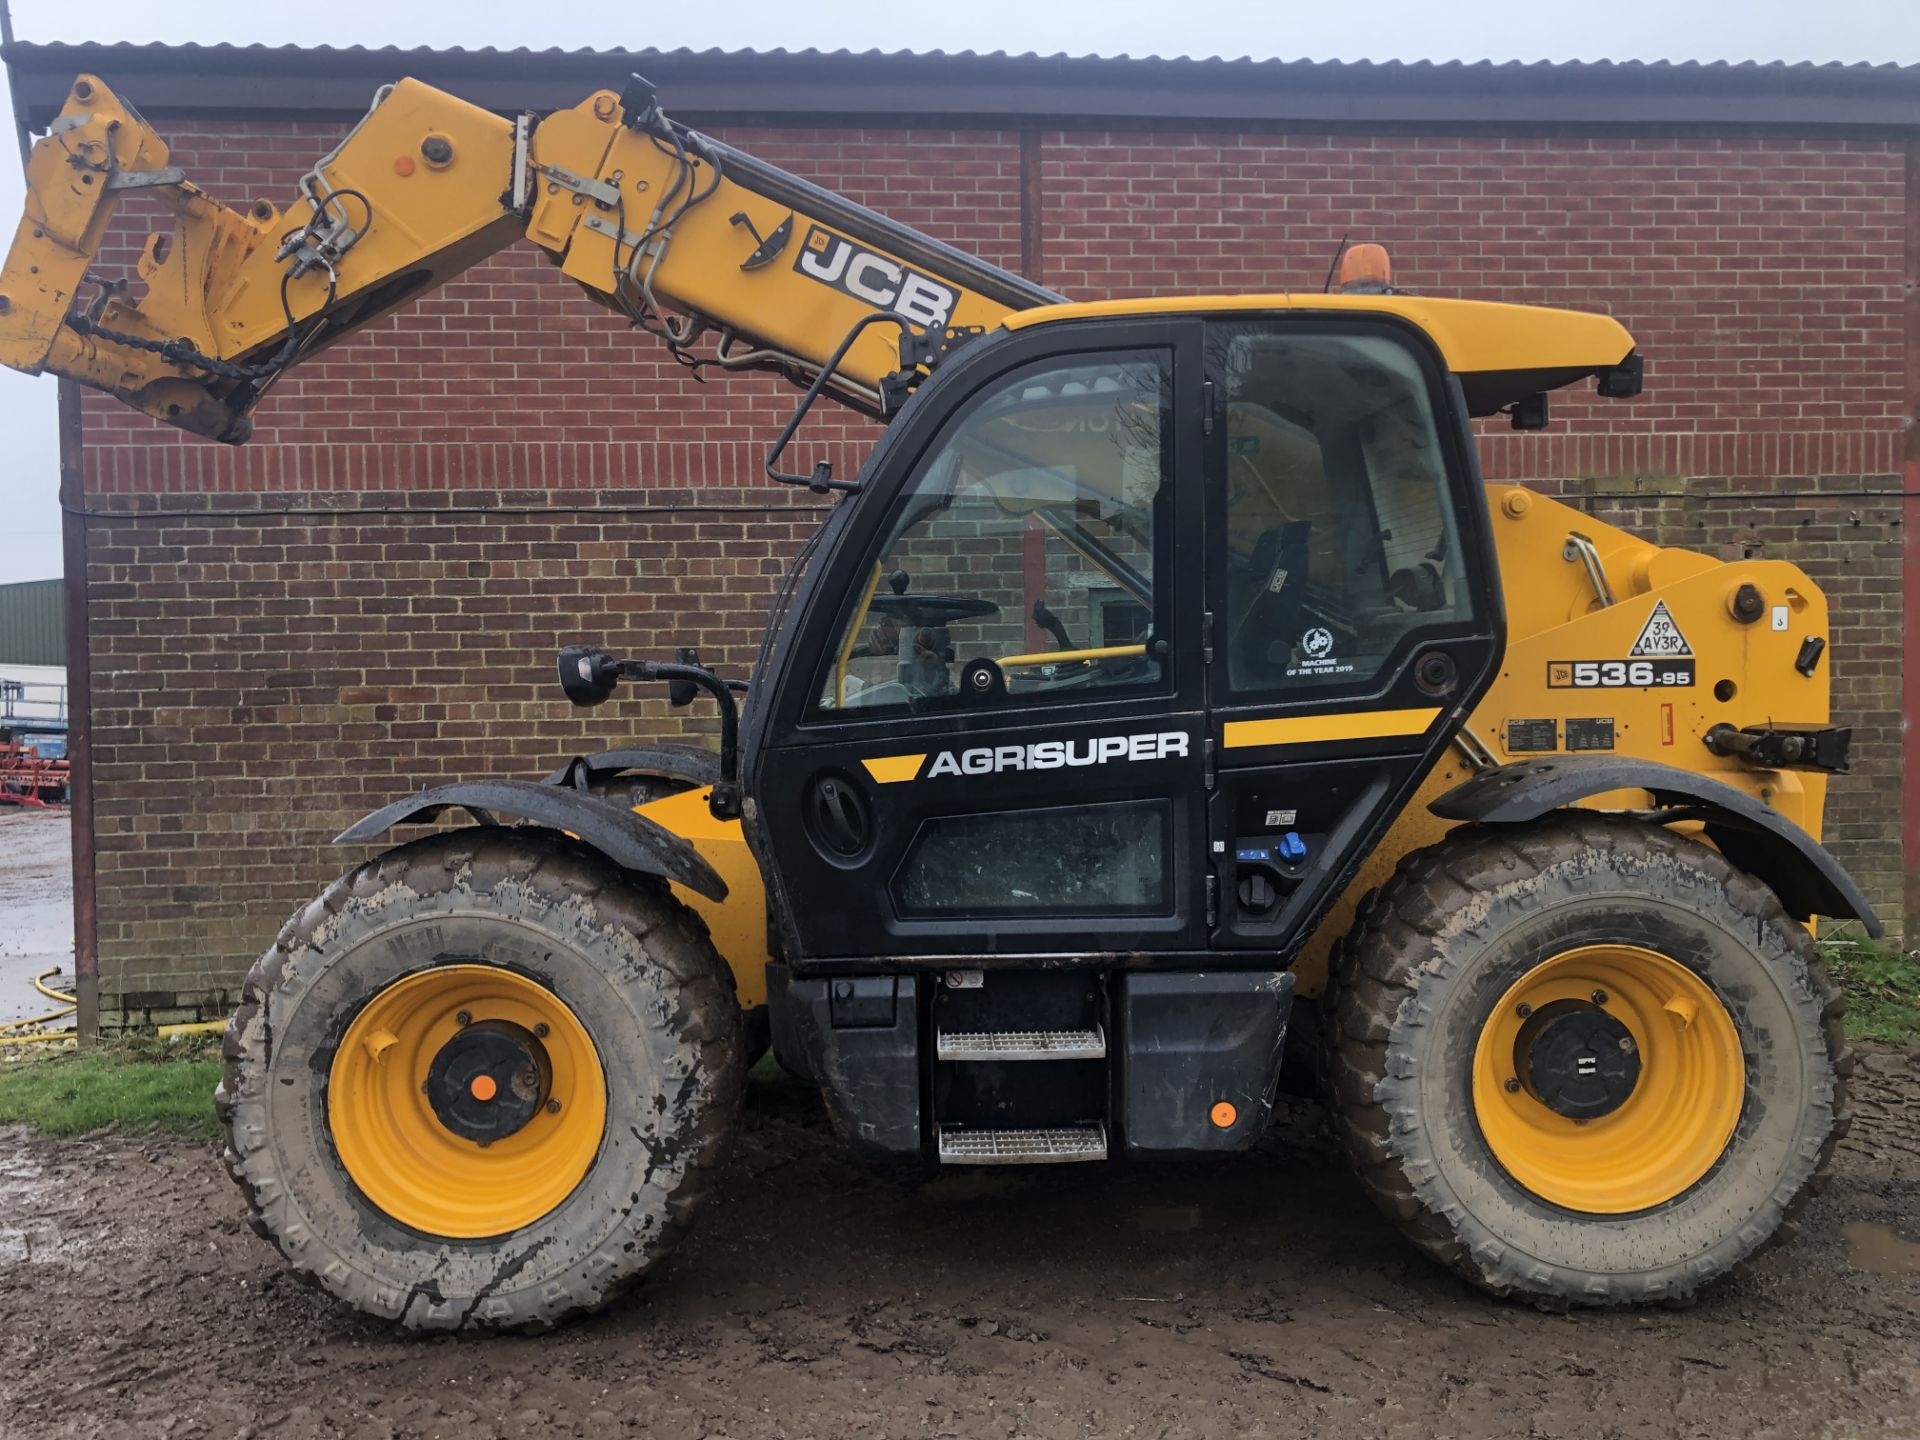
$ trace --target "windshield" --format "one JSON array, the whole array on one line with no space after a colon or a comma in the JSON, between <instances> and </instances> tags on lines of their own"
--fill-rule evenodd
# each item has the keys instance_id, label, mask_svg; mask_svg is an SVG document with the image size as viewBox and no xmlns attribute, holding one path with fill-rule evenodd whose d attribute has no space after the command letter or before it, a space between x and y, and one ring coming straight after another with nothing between
<instances>
[{"instance_id":1,"label":"windshield","mask_svg":"<svg viewBox=\"0 0 1920 1440\"><path fill-rule=\"evenodd\" d=\"M930 450L848 602L818 693L821 711L912 709L1162 685L1166 669L1154 650L1162 552L1170 538L1167 450L1169 377L1163 355L1102 356L1098 363L1046 363L995 382Z\"/></svg>"}]
</instances>

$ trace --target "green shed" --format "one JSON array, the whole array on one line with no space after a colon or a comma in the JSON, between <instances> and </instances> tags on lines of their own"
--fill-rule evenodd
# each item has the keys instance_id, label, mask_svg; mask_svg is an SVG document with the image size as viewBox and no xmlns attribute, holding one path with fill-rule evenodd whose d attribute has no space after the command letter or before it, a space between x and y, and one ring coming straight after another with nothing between
<instances>
[{"instance_id":1,"label":"green shed","mask_svg":"<svg viewBox=\"0 0 1920 1440\"><path fill-rule=\"evenodd\" d=\"M58 578L0 585L0 664L47 666L63 666L66 662L64 634L64 582Z\"/></svg>"}]
</instances>

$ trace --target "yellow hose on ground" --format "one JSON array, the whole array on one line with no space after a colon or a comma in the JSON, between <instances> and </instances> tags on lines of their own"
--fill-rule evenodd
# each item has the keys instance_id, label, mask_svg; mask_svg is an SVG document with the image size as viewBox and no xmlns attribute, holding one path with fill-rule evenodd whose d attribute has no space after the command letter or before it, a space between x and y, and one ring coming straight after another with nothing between
<instances>
[{"instance_id":1,"label":"yellow hose on ground","mask_svg":"<svg viewBox=\"0 0 1920 1440\"><path fill-rule=\"evenodd\" d=\"M44 1025L62 1020L73 1014L77 1005L77 997L55 989L45 983L49 977L59 973L59 967L50 967L33 978L35 990L47 997L61 1002L61 1008L38 1016L0 1022L0 1032L16 1031L24 1028ZM13 1043L32 1043L47 1037L18 1037Z\"/></svg>"},{"instance_id":2,"label":"yellow hose on ground","mask_svg":"<svg viewBox=\"0 0 1920 1440\"><path fill-rule=\"evenodd\" d=\"M39 1016L0 1022L0 1031L5 1031L48 1024L65 1018L72 1014L74 1007L68 1006Z\"/></svg>"},{"instance_id":3,"label":"yellow hose on ground","mask_svg":"<svg viewBox=\"0 0 1920 1440\"><path fill-rule=\"evenodd\" d=\"M32 981L36 990L49 998L62 1002L62 1008L39 1016L0 1022L0 1031L12 1031L56 1022L68 1018L77 1006L77 996L50 987L45 981L59 972L57 966L41 972ZM172 1039L190 1035L215 1033L226 1029L226 1020L209 1021L157 1026L156 1035L162 1039ZM56 1044L73 1042L74 1036L70 1031L45 1034L0 1035L0 1045Z\"/></svg>"},{"instance_id":4,"label":"yellow hose on ground","mask_svg":"<svg viewBox=\"0 0 1920 1440\"><path fill-rule=\"evenodd\" d=\"M228 1021L223 1020L200 1022L171 1024L157 1027L156 1033L159 1038L168 1039L189 1035L214 1033L226 1030Z\"/></svg>"},{"instance_id":5,"label":"yellow hose on ground","mask_svg":"<svg viewBox=\"0 0 1920 1440\"><path fill-rule=\"evenodd\" d=\"M77 996L56 990L45 983L47 978L58 973L58 967L53 967L42 972L34 978L33 983L36 991L49 998L70 1005L77 1005Z\"/></svg>"},{"instance_id":6,"label":"yellow hose on ground","mask_svg":"<svg viewBox=\"0 0 1920 1440\"><path fill-rule=\"evenodd\" d=\"M71 1047L76 1043L76 1037L71 1031L32 1035L8 1035L0 1036L0 1046L12 1046L42 1044Z\"/></svg>"}]
</instances>

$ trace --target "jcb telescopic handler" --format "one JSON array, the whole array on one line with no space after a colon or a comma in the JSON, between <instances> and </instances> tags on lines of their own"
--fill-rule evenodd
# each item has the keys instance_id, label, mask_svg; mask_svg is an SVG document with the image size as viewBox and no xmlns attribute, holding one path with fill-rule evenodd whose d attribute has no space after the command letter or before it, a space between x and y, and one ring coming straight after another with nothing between
<instances>
[{"instance_id":1,"label":"jcb telescopic handler","mask_svg":"<svg viewBox=\"0 0 1920 1440\"><path fill-rule=\"evenodd\" d=\"M1826 600L1794 565L1662 550L1524 488L1481 483L1470 420L1545 424L1549 392L1592 379L1603 397L1634 397L1643 373L1630 335L1607 316L1401 294L1377 246L1354 248L1333 291L1074 303L672 122L640 80L545 117L503 118L408 79L392 85L281 208L225 209L185 180L154 131L98 78L82 77L30 159L27 208L0 281L0 362L72 378L195 434L235 443L285 371L521 238L691 366L779 371L808 391L767 472L839 498L791 565L745 684L700 665L564 648L559 681L579 706L643 681L719 708L719 752L652 745L572 758L548 778L450 784L399 800L341 835L355 845L456 811L474 823L427 832L358 866L290 920L247 978L217 1102L255 1222L297 1268L356 1307L419 1328L542 1326L601 1303L667 1254L713 1184L735 1127L748 1060L768 1042L861 1150L967 1164L1079 1161L1245 1149L1266 1126L1288 1040L1317 1055L1328 1102L1370 1194L1420 1248L1489 1291L1559 1306L1683 1300L1776 1238L1816 1182L1845 1123L1840 1007L1808 928L1815 914L1876 921L1818 839L1827 773L1845 767L1849 732L1829 727ZM781 469L805 408L822 394L886 422L859 474ZM121 197L138 189L174 212L138 260L140 288L90 271Z\"/></svg>"}]
</instances>

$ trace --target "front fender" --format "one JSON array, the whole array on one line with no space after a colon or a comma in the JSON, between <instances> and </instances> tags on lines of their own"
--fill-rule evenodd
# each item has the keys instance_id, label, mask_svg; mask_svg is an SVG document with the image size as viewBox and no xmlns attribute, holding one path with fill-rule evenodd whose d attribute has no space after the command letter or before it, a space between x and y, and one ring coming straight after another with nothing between
<instances>
[{"instance_id":1,"label":"front fender","mask_svg":"<svg viewBox=\"0 0 1920 1440\"><path fill-rule=\"evenodd\" d=\"M1443 819L1486 824L1525 823L1586 798L1613 790L1645 790L1660 808L1676 807L1704 821L1706 838L1733 864L1769 884L1793 917L1804 921L1817 914L1860 920L1873 938L1881 938L1885 931L1865 896L1828 850L1799 827L1758 800L1718 780L1673 766L1629 757L1556 757L1498 766L1478 774L1435 799L1428 808Z\"/></svg>"},{"instance_id":2,"label":"front fender","mask_svg":"<svg viewBox=\"0 0 1920 1440\"><path fill-rule=\"evenodd\" d=\"M585 792L533 781L500 779L462 782L427 790L371 813L335 837L336 845L370 841L397 824L431 821L450 808L464 809L483 825L497 825L500 814L525 819L543 827L572 834L627 870L663 877L718 903L726 898L728 887L715 870L686 840L620 804L608 802Z\"/></svg>"}]
</instances>

